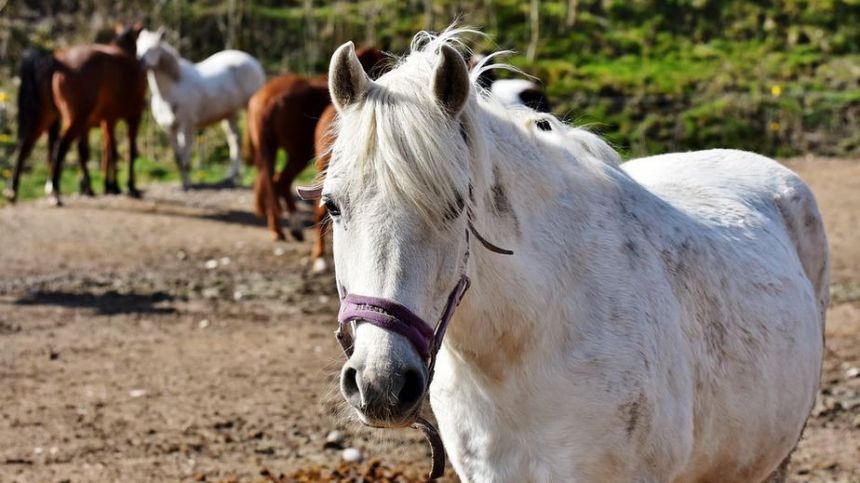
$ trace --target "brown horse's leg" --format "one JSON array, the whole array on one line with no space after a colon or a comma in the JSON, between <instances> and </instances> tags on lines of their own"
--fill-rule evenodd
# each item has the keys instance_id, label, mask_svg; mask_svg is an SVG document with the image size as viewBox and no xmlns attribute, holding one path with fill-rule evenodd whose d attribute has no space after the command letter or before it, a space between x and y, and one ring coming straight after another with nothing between
<instances>
[{"instance_id":1,"label":"brown horse's leg","mask_svg":"<svg viewBox=\"0 0 860 483\"><path fill-rule=\"evenodd\" d=\"M25 137L19 144L17 148L17 155L12 177L10 184L5 188L3 193L5 197L10 203L14 203L17 199L18 190L21 176L23 169L24 163L31 153L33 148L41 133L36 129ZM53 150L49 149L49 166L50 164L50 157ZM53 132L56 132L56 128L52 127Z\"/></svg>"},{"instance_id":2,"label":"brown horse's leg","mask_svg":"<svg viewBox=\"0 0 860 483\"><path fill-rule=\"evenodd\" d=\"M321 200L315 200L315 241L311 252L312 268L312 272L317 273L326 271L325 248L325 235L326 227L324 223L327 211ZM328 167L330 156L328 150L332 141L329 137L324 137L315 141L317 145L316 150L316 168L318 175L318 179L321 179Z\"/></svg>"},{"instance_id":3,"label":"brown horse's leg","mask_svg":"<svg viewBox=\"0 0 860 483\"><path fill-rule=\"evenodd\" d=\"M258 210L262 208L267 220L268 227L272 233L275 240L282 241L286 239L280 225L281 208L273 180L273 175L275 166L276 148L269 146L265 140L261 140L254 155L258 170L255 188L257 199Z\"/></svg>"},{"instance_id":4,"label":"brown horse's leg","mask_svg":"<svg viewBox=\"0 0 860 483\"><path fill-rule=\"evenodd\" d=\"M113 122L104 119L101 124L103 143L103 157L102 168L105 182L105 194L121 194L117 179L117 150L114 130L115 126Z\"/></svg>"},{"instance_id":5,"label":"brown horse's leg","mask_svg":"<svg viewBox=\"0 0 860 483\"><path fill-rule=\"evenodd\" d=\"M136 142L140 119L127 119L127 124L129 143L129 168L127 186L128 194L136 199L141 197L140 191L136 188L135 177L135 170L134 165L138 155L137 145Z\"/></svg>"},{"instance_id":6,"label":"brown horse's leg","mask_svg":"<svg viewBox=\"0 0 860 483\"><path fill-rule=\"evenodd\" d=\"M61 206L62 202L60 192L60 184L63 162L73 141L80 136L80 131L86 128L85 120L78 121L73 121L62 133L59 140L55 145L52 155L51 170L51 178L46 185L46 193L52 196L53 205Z\"/></svg>"},{"instance_id":7,"label":"brown horse's leg","mask_svg":"<svg viewBox=\"0 0 860 483\"><path fill-rule=\"evenodd\" d=\"M78 158L80 171L79 188L81 193L87 196L95 196L91 186L91 181L87 166L89 155L88 132L86 128L78 139Z\"/></svg>"},{"instance_id":8,"label":"brown horse's leg","mask_svg":"<svg viewBox=\"0 0 860 483\"><path fill-rule=\"evenodd\" d=\"M326 227L324 222L327 211L318 199L315 208L315 239L311 254L312 264L312 272L319 273L326 270L325 251L325 233Z\"/></svg>"},{"instance_id":9,"label":"brown horse's leg","mask_svg":"<svg viewBox=\"0 0 860 483\"><path fill-rule=\"evenodd\" d=\"M294 197L291 189L292 183L295 179L307 165L309 160L313 157L313 153L306 149L290 149L288 153L287 163L283 170L279 173L276 182L278 195L284 200L290 219L291 228L289 233L298 241L304 241L304 236L300 220L296 214L297 210Z\"/></svg>"}]
</instances>

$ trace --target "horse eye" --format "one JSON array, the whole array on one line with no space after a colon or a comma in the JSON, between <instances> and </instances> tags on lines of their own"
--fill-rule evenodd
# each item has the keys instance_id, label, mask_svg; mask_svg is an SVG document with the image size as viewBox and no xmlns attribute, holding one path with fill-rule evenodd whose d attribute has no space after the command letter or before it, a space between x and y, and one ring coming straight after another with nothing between
<instances>
[{"instance_id":1,"label":"horse eye","mask_svg":"<svg viewBox=\"0 0 860 483\"><path fill-rule=\"evenodd\" d=\"M323 197L322 200L323 203L330 216L335 217L339 216L341 213L339 207L331 199L327 197Z\"/></svg>"}]
</instances>

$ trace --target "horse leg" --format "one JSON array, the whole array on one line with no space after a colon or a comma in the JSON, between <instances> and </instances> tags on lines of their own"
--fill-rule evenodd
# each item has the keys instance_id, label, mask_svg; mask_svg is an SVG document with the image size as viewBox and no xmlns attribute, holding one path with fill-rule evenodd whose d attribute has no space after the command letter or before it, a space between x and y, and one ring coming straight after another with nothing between
<instances>
[{"instance_id":1,"label":"horse leg","mask_svg":"<svg viewBox=\"0 0 860 483\"><path fill-rule=\"evenodd\" d=\"M102 166L105 182L105 194L121 194L117 180L116 166L117 162L117 151L114 133L115 123L105 120L101 123L103 142L103 159Z\"/></svg>"},{"instance_id":2,"label":"horse leg","mask_svg":"<svg viewBox=\"0 0 860 483\"><path fill-rule=\"evenodd\" d=\"M191 187L189 171L190 145L192 141L192 136L188 130L181 129L173 129L171 141L173 146L176 162L180 172L183 190L187 190Z\"/></svg>"},{"instance_id":3,"label":"horse leg","mask_svg":"<svg viewBox=\"0 0 860 483\"><path fill-rule=\"evenodd\" d=\"M293 149L288 151L288 156L287 163L283 170L280 172L276 181L277 191L280 196L284 201L290 218L290 232L294 239L298 241L304 241L304 236L302 227L298 216L296 215L297 209L291 189L292 183L305 167L312 156L312 152L306 152L302 149Z\"/></svg>"},{"instance_id":4,"label":"horse leg","mask_svg":"<svg viewBox=\"0 0 860 483\"><path fill-rule=\"evenodd\" d=\"M52 153L51 172L51 178L46 184L45 190L47 194L52 196L52 201L55 206L62 206L62 202L60 194L60 184L63 161L74 139L78 137L78 131L85 128L85 121L78 123L73 122L62 134Z\"/></svg>"},{"instance_id":5,"label":"horse leg","mask_svg":"<svg viewBox=\"0 0 860 483\"><path fill-rule=\"evenodd\" d=\"M222 121L222 127L226 133L229 148L230 158L230 166L227 181L232 184L236 184L240 175L241 165L241 154L240 135L237 118L235 115Z\"/></svg>"},{"instance_id":6,"label":"horse leg","mask_svg":"<svg viewBox=\"0 0 860 483\"><path fill-rule=\"evenodd\" d=\"M273 181L277 148L262 140L258 145L254 156L258 170L255 188L257 211L266 216L268 227L276 241L282 241L286 239L280 225L281 208Z\"/></svg>"},{"instance_id":7,"label":"horse leg","mask_svg":"<svg viewBox=\"0 0 860 483\"><path fill-rule=\"evenodd\" d=\"M312 264L312 273L320 273L326 271L325 248L325 228L324 221L327 211L323 204L318 199L315 209L315 239L311 254Z\"/></svg>"},{"instance_id":8,"label":"horse leg","mask_svg":"<svg viewBox=\"0 0 860 483\"><path fill-rule=\"evenodd\" d=\"M136 142L140 119L130 119L125 123L127 124L129 145L129 168L127 186L129 196L136 198L140 198L142 193L136 188L135 177L135 169L134 165L138 155L137 145Z\"/></svg>"},{"instance_id":9,"label":"horse leg","mask_svg":"<svg viewBox=\"0 0 860 483\"><path fill-rule=\"evenodd\" d=\"M84 130L77 140L78 144L78 157L80 172L79 185L79 189L82 194L92 197L94 193L91 186L91 181L87 166L89 155L88 130Z\"/></svg>"},{"instance_id":10,"label":"horse leg","mask_svg":"<svg viewBox=\"0 0 860 483\"><path fill-rule=\"evenodd\" d=\"M11 203L16 203L19 185L24 163L31 153L33 148L41 133L37 129L27 135L19 144L17 148L17 156L10 184L3 191L4 197ZM50 141L50 134L53 133L55 139L59 124L55 123L49 132L49 139ZM50 158L52 151L52 145L49 141L49 164L50 166Z\"/></svg>"}]
</instances>

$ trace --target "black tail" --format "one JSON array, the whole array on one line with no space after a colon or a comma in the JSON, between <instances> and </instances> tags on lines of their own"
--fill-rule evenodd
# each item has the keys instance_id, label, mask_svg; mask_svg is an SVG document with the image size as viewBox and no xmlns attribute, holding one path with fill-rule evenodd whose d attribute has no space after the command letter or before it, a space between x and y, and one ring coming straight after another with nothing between
<instances>
[{"instance_id":1,"label":"black tail","mask_svg":"<svg viewBox=\"0 0 860 483\"><path fill-rule=\"evenodd\" d=\"M53 110L53 100L50 95L50 80L57 67L52 51L36 48L28 48L23 55L20 67L20 78L21 82L18 97L18 140L20 144L33 130L38 129L42 109L46 107L44 103L50 103Z\"/></svg>"}]
</instances>

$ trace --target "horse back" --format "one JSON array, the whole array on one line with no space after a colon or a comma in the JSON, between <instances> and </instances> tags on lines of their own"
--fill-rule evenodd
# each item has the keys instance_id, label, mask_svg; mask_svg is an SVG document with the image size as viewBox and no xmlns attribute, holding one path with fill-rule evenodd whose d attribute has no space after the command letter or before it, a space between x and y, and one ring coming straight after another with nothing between
<instances>
[{"instance_id":1,"label":"horse back","mask_svg":"<svg viewBox=\"0 0 860 483\"><path fill-rule=\"evenodd\" d=\"M317 78L288 74L272 79L251 97L248 104L248 128L252 143L260 147L271 146L284 148L288 150L295 149L306 150L312 155L314 134L317 122L323 111L330 103L327 82L324 77Z\"/></svg>"},{"instance_id":2,"label":"horse back","mask_svg":"<svg viewBox=\"0 0 860 483\"><path fill-rule=\"evenodd\" d=\"M146 88L145 73L136 59L117 46L97 45L76 46L57 51L55 55L61 67L57 69L54 80L53 89L55 98L64 116L72 118L88 113L90 124L94 125L103 120L139 118L145 106L145 92Z\"/></svg>"}]
</instances>

